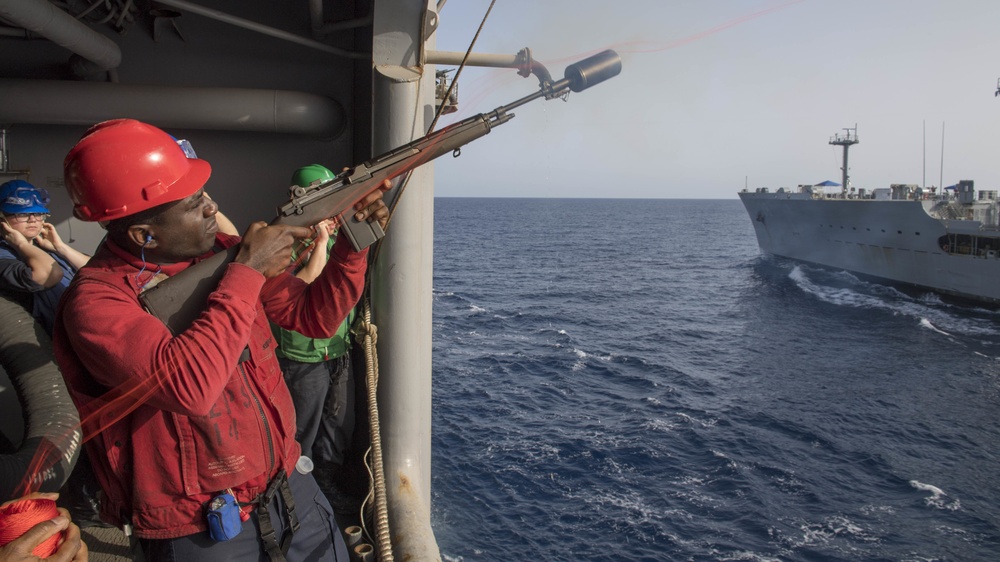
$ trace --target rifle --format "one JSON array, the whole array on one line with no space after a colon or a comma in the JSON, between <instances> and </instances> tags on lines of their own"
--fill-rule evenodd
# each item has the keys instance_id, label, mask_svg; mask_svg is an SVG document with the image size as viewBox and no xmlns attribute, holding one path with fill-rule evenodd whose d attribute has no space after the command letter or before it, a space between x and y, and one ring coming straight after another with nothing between
<instances>
[{"instance_id":1,"label":"rifle","mask_svg":"<svg viewBox=\"0 0 1000 562\"><path fill-rule=\"evenodd\" d=\"M336 215L355 250L359 251L383 237L384 233L377 222L358 221L354 218L353 205L381 186L386 179L393 179L446 153L451 153L458 157L462 146L489 133L493 127L505 123L514 117L510 110L539 98L551 99L583 90L619 74L621 70L621 58L612 50L607 50L566 67L564 79L558 81L542 80L538 91L485 114L481 113L441 129L344 171L331 180L315 182L305 187L293 186L289 188L290 200L278 209L278 214L271 224L310 226ZM237 245L195 264L141 293L140 298L145 308L164 322L175 335L187 329L204 309L209 295L215 290L227 266L235 257L239 249Z\"/></svg>"}]
</instances>

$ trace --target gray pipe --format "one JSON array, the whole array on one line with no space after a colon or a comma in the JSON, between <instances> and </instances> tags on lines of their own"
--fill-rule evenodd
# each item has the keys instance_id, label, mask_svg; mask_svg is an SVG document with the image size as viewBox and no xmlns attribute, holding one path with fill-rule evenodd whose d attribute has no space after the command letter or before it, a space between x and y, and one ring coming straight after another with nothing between
<instances>
[{"instance_id":1,"label":"gray pipe","mask_svg":"<svg viewBox=\"0 0 1000 562\"><path fill-rule=\"evenodd\" d=\"M514 68L519 69L519 74L526 77L530 74L534 74L541 84L551 81L551 76L543 65L531 57L530 49L525 48L515 55L508 55L477 53L470 53L466 60L466 53L448 51L424 50L424 64L460 66L464 59L466 66L508 68Z\"/></svg>"},{"instance_id":2,"label":"gray pipe","mask_svg":"<svg viewBox=\"0 0 1000 562\"><path fill-rule=\"evenodd\" d=\"M352 549L352 562L374 562L375 556L374 548L369 544L363 543L356 546Z\"/></svg>"},{"instance_id":3,"label":"gray pipe","mask_svg":"<svg viewBox=\"0 0 1000 562\"><path fill-rule=\"evenodd\" d=\"M261 24L213 9L204 7L185 0L158 0L158 4L164 5L198 14L202 16L284 40L336 55L352 59L364 60L370 58L370 53L362 52L352 52L306 38L272 27Z\"/></svg>"},{"instance_id":4,"label":"gray pipe","mask_svg":"<svg viewBox=\"0 0 1000 562\"><path fill-rule=\"evenodd\" d=\"M344 533L346 537L346 543L349 550L353 550L357 545L361 544L362 538L362 531L361 526L353 525L344 529Z\"/></svg>"},{"instance_id":5,"label":"gray pipe","mask_svg":"<svg viewBox=\"0 0 1000 562\"><path fill-rule=\"evenodd\" d=\"M393 213L392 226L371 269L374 322L378 327L380 342L392 342L392 346L381 344L378 349L379 373L378 399L392 550L394 560L442 561L430 520L431 485L432 351L432 316L434 202L433 163L413 170L404 196ZM375 77L374 153L378 154L404 144L423 133L432 116L430 103L434 100L434 72L417 72L408 66L377 66ZM405 21L393 22L391 29L405 29ZM379 540L375 545L380 559L384 558ZM409 0L395 0L399 5Z\"/></svg>"},{"instance_id":6,"label":"gray pipe","mask_svg":"<svg viewBox=\"0 0 1000 562\"><path fill-rule=\"evenodd\" d=\"M25 435L19 449L12 454L0 455L0 501L22 496L27 491L56 492L65 482L76 463L82 439L79 416L66 388L61 372L56 365L50 338L43 329L22 306L4 295L0 295L0 364L7 373L20 399L25 420Z\"/></svg>"},{"instance_id":7,"label":"gray pipe","mask_svg":"<svg viewBox=\"0 0 1000 562\"><path fill-rule=\"evenodd\" d=\"M4 26L0 26L0 36L15 37L26 39L30 39L32 36L31 32L25 29L21 28L17 28Z\"/></svg>"},{"instance_id":8,"label":"gray pipe","mask_svg":"<svg viewBox=\"0 0 1000 562\"><path fill-rule=\"evenodd\" d=\"M78 81L8 80L0 79L0 122L33 124L88 125L108 119L126 117L152 122L161 127L253 132L292 133L331 139L341 135L346 125L345 111L339 103L327 97L299 91L225 88L195 88L171 86L150 86Z\"/></svg>"},{"instance_id":9,"label":"gray pipe","mask_svg":"<svg viewBox=\"0 0 1000 562\"><path fill-rule=\"evenodd\" d=\"M0 17L15 25L34 32L77 54L69 60L73 72L80 76L87 75L116 68L121 63L121 51L115 43L103 35L93 30L46 0L0 0Z\"/></svg>"},{"instance_id":10,"label":"gray pipe","mask_svg":"<svg viewBox=\"0 0 1000 562\"><path fill-rule=\"evenodd\" d=\"M511 55L476 53L471 53L468 58L466 65L471 66L505 68L516 68L523 63L522 59L517 55ZM466 53L462 52L428 50L424 50L424 60L425 64L435 64L456 66L462 63Z\"/></svg>"}]
</instances>

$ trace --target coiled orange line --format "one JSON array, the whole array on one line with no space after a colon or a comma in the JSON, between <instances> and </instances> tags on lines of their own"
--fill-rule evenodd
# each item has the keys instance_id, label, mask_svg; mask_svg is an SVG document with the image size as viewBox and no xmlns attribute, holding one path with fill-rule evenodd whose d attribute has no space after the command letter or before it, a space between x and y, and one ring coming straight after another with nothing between
<instances>
[{"instance_id":1,"label":"coiled orange line","mask_svg":"<svg viewBox=\"0 0 1000 562\"><path fill-rule=\"evenodd\" d=\"M31 499L14 502L0 510L0 546L4 546L18 538L39 523L53 519L60 515L54 501L46 499ZM32 550L32 554L41 558L47 558L56 552L64 535L64 531L53 535Z\"/></svg>"}]
</instances>

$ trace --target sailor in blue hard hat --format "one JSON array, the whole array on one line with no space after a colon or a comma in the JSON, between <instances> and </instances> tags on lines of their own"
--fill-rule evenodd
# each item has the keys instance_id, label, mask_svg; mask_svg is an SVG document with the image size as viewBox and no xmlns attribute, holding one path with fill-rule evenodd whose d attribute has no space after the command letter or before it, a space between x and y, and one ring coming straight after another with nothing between
<instances>
[{"instance_id":1,"label":"sailor in blue hard hat","mask_svg":"<svg viewBox=\"0 0 1000 562\"><path fill-rule=\"evenodd\" d=\"M23 180L15 179L0 185L0 208L8 224L24 234L29 240L41 233L43 223L50 215L48 207L49 199L47 191L38 188ZM30 225L30 227L23 227L19 225Z\"/></svg>"},{"instance_id":2,"label":"sailor in blue hard hat","mask_svg":"<svg viewBox=\"0 0 1000 562\"><path fill-rule=\"evenodd\" d=\"M48 205L50 200L47 191L36 187L24 180L16 179L0 184L0 210L4 219L0 224L0 286L9 292L24 294L29 299L33 317L51 334L56 305L60 297L77 270L89 261L89 257L64 243L53 225L47 222L50 215Z\"/></svg>"}]
</instances>

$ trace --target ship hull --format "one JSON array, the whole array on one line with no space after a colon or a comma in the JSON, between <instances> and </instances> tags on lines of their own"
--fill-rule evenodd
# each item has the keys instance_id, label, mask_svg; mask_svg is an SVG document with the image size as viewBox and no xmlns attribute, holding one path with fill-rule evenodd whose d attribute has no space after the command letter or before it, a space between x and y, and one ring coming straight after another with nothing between
<instances>
[{"instance_id":1,"label":"ship hull","mask_svg":"<svg viewBox=\"0 0 1000 562\"><path fill-rule=\"evenodd\" d=\"M891 282L909 285L967 299L1000 305L1000 259L997 251L988 256L951 254L940 244L941 237L968 229L964 222L939 220L927 214L921 200L816 199L801 193L756 193L744 192L739 194L753 225L760 249L764 253L848 271Z\"/></svg>"}]
</instances>

